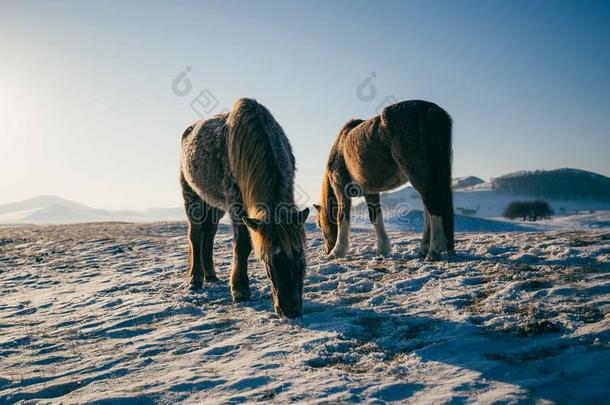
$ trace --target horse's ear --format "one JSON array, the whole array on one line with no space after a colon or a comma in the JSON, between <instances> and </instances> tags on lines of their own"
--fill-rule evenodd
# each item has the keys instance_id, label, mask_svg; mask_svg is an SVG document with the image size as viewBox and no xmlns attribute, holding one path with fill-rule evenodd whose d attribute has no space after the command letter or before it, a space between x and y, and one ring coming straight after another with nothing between
<instances>
[{"instance_id":1,"label":"horse's ear","mask_svg":"<svg viewBox=\"0 0 610 405\"><path fill-rule=\"evenodd\" d=\"M242 217L242 222L249 228L255 231L259 230L260 229L262 225L262 221L257 219L246 217Z\"/></svg>"},{"instance_id":2,"label":"horse's ear","mask_svg":"<svg viewBox=\"0 0 610 405\"><path fill-rule=\"evenodd\" d=\"M302 211L298 212L294 214L293 219L294 223L299 224L297 225L302 226L305 222L310 212L309 208L306 208Z\"/></svg>"},{"instance_id":3,"label":"horse's ear","mask_svg":"<svg viewBox=\"0 0 610 405\"><path fill-rule=\"evenodd\" d=\"M319 212L321 211L321 206L318 204L313 204L314 208Z\"/></svg>"}]
</instances>

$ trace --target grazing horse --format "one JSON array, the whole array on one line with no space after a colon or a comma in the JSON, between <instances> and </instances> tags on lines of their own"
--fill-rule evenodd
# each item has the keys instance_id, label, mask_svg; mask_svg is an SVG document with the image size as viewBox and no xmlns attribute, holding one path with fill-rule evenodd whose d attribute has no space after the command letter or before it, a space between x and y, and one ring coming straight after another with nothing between
<instances>
[{"instance_id":1,"label":"grazing horse","mask_svg":"<svg viewBox=\"0 0 610 405\"><path fill-rule=\"evenodd\" d=\"M189 282L192 289L201 288L203 281L217 281L213 263L213 242L219 221L225 212L229 212L234 231L233 258L230 280L231 293L235 302L248 300L251 294L247 272L248 257L254 247L256 256L260 259L271 284L275 311L281 316L294 317L302 315L302 293L306 262L304 250L305 237L304 226L309 210L298 211L294 201L294 185L295 159L285 133L266 108L252 99L238 99L229 114L219 114L207 120L197 122L183 133L181 144L181 185L189 226L188 232L189 250Z\"/></svg>"},{"instance_id":2,"label":"grazing horse","mask_svg":"<svg viewBox=\"0 0 610 405\"><path fill-rule=\"evenodd\" d=\"M447 251L448 255L454 254L454 217L451 184L452 150L452 120L448 113L433 103L417 100L395 103L385 108L381 114L365 121L352 119L342 127L330 153L323 179L321 204L315 206L319 212L317 222L323 233L326 252L332 257L344 257L349 250L349 229L351 197L364 196L368 207L369 217L375 228L377 236L377 252L385 256L390 250L390 242L384 227L379 193L395 188L409 181L421 195L424 205L424 229L420 252L428 260L438 260L443 251Z\"/></svg>"}]
</instances>

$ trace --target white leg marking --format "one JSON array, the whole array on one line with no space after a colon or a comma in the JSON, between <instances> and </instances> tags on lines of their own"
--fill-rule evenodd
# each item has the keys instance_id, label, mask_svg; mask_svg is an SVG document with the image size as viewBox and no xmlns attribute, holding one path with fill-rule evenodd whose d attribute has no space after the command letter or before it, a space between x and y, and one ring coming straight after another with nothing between
<instances>
[{"instance_id":1,"label":"white leg marking","mask_svg":"<svg viewBox=\"0 0 610 405\"><path fill-rule=\"evenodd\" d=\"M443 226L442 217L433 215L430 215L431 236L430 247L427 257L427 259L434 260L438 259L440 255L447 247L447 240L444 234Z\"/></svg>"},{"instance_id":2,"label":"white leg marking","mask_svg":"<svg viewBox=\"0 0 610 405\"><path fill-rule=\"evenodd\" d=\"M390 241L385 229L382 217L379 214L377 221L374 225L376 233L377 239L377 254L384 256L388 255L391 251Z\"/></svg>"},{"instance_id":3,"label":"white leg marking","mask_svg":"<svg viewBox=\"0 0 610 405\"><path fill-rule=\"evenodd\" d=\"M337 241L334 248L332 250L329 255L330 258L336 258L343 257L349 252L350 244L350 222L345 220L339 223Z\"/></svg>"},{"instance_id":4,"label":"white leg marking","mask_svg":"<svg viewBox=\"0 0 610 405\"><path fill-rule=\"evenodd\" d=\"M425 257L429 251L430 243L430 218L427 210L424 210L424 225L422 238L420 246L420 256Z\"/></svg>"}]
</instances>

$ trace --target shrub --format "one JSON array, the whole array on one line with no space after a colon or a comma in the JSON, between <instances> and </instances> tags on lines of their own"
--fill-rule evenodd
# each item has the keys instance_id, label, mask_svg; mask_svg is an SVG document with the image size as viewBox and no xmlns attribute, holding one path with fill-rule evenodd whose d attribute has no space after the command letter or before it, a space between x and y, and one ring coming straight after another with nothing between
<instances>
[{"instance_id":1,"label":"shrub","mask_svg":"<svg viewBox=\"0 0 610 405\"><path fill-rule=\"evenodd\" d=\"M507 194L523 195L534 198L541 198L553 200L587 200L610 201L610 178L594 173L576 169L567 169L558 169L556 170L527 172L529 171L516 172L492 179L492 188L496 191Z\"/></svg>"},{"instance_id":2,"label":"shrub","mask_svg":"<svg viewBox=\"0 0 610 405\"><path fill-rule=\"evenodd\" d=\"M514 201L509 204L504 211L503 216L506 218L510 219L523 218L521 219L534 222L538 219L548 218L555 213L553 211L547 201L541 200L537 200L533 201Z\"/></svg>"}]
</instances>

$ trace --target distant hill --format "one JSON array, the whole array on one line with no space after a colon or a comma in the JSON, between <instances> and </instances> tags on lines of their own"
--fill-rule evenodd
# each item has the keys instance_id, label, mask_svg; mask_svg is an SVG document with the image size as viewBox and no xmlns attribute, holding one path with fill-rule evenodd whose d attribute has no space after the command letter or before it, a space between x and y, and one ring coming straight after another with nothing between
<instances>
[{"instance_id":1,"label":"distant hill","mask_svg":"<svg viewBox=\"0 0 610 405\"><path fill-rule=\"evenodd\" d=\"M22 201L8 204L0 205L0 224L21 224L25 223L38 224L72 223L83 222L115 221L142 222L185 220L184 208L154 208L139 210L115 210L97 209L69 200L54 196L41 196Z\"/></svg>"},{"instance_id":2,"label":"distant hill","mask_svg":"<svg viewBox=\"0 0 610 405\"><path fill-rule=\"evenodd\" d=\"M40 196L18 202L0 205L0 215L1 215L18 211L37 209L42 207L59 206L72 210L90 210L91 208L85 205L55 196Z\"/></svg>"},{"instance_id":3,"label":"distant hill","mask_svg":"<svg viewBox=\"0 0 610 405\"><path fill-rule=\"evenodd\" d=\"M473 187L485 183L485 181L478 177L474 176L467 176L469 177L464 177L454 178L452 184L453 189L459 189Z\"/></svg>"},{"instance_id":4,"label":"distant hill","mask_svg":"<svg viewBox=\"0 0 610 405\"><path fill-rule=\"evenodd\" d=\"M526 173L551 173L551 178L557 190L572 188L577 191L560 192L553 194L544 189L541 193L522 194L526 191L516 187L514 193L504 189L498 190L497 184L484 182L471 186L455 187L455 184L465 184L460 181L465 178L454 179L453 199L456 213L471 217L488 218L500 218L507 205L516 200L530 200L543 198L549 202L553 210L559 215L568 215L585 212L610 210L610 199L592 198L592 192L585 187L571 185L570 181L579 181L583 184L589 184L586 179L591 178L597 183L592 186L597 190L599 196L604 186L607 191L610 179L597 174L575 169L561 169L545 172L519 172L519 174ZM382 201L386 212L385 216L395 215L396 211L423 210L423 204L419 193L410 186L393 191L382 193ZM367 215L365 202L355 202L354 211L360 210L363 215ZM514 177L516 185L522 177L512 174L494 180L509 178L508 185ZM565 185L561 185L561 181L565 181ZM576 177L570 174L576 172ZM552 197L559 194L559 198ZM524 175L527 179L529 174Z\"/></svg>"},{"instance_id":5,"label":"distant hill","mask_svg":"<svg viewBox=\"0 0 610 405\"><path fill-rule=\"evenodd\" d=\"M551 200L581 200L610 201L610 178L599 174L577 169L565 168L554 170L522 171L505 175L492 179L492 189L500 193L526 196Z\"/></svg>"}]
</instances>

